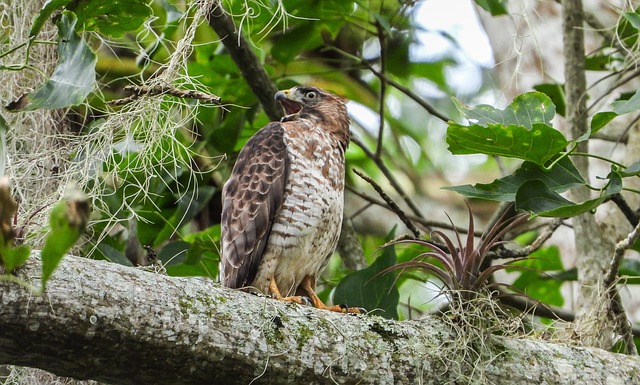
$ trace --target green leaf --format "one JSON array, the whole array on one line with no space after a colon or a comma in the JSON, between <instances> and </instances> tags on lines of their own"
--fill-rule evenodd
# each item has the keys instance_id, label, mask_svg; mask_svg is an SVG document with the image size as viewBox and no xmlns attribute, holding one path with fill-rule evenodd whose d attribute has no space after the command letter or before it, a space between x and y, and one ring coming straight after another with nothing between
<instances>
[{"instance_id":1,"label":"green leaf","mask_svg":"<svg viewBox=\"0 0 640 385\"><path fill-rule=\"evenodd\" d=\"M618 116L618 114L610 111L604 112L599 112L594 115L591 121L591 134L595 134L597 132L605 126L616 117Z\"/></svg>"},{"instance_id":2,"label":"green leaf","mask_svg":"<svg viewBox=\"0 0 640 385\"><path fill-rule=\"evenodd\" d=\"M507 0L475 0L476 4L477 4L482 8L491 13L492 16L506 15L508 13L507 6Z\"/></svg>"},{"instance_id":3,"label":"green leaf","mask_svg":"<svg viewBox=\"0 0 640 385\"><path fill-rule=\"evenodd\" d=\"M523 126L529 129L533 128L534 124L544 124L551 127L551 120L555 117L556 107L548 96L540 92L531 92L518 95L506 109L500 110L488 105L480 105L473 107L467 106L453 97L453 101L460 112L471 122L482 126L486 126L492 124Z\"/></svg>"},{"instance_id":4,"label":"green leaf","mask_svg":"<svg viewBox=\"0 0 640 385\"><path fill-rule=\"evenodd\" d=\"M157 258L162 261L165 266L177 265L185 262L187 255L187 251L191 245L190 243L182 241L175 241L169 243L163 247L159 253L157 254Z\"/></svg>"},{"instance_id":5,"label":"green leaf","mask_svg":"<svg viewBox=\"0 0 640 385\"><path fill-rule=\"evenodd\" d=\"M635 12L625 12L622 14L625 19L629 21L629 22L635 29L640 30L640 14L639 14Z\"/></svg>"},{"instance_id":6,"label":"green leaf","mask_svg":"<svg viewBox=\"0 0 640 385\"><path fill-rule=\"evenodd\" d=\"M613 112L619 115L621 115L635 111L640 109L640 89L628 100L620 100L612 102Z\"/></svg>"},{"instance_id":7,"label":"green leaf","mask_svg":"<svg viewBox=\"0 0 640 385\"><path fill-rule=\"evenodd\" d=\"M5 242L2 230L0 232L0 262L4 267L6 273L11 274L15 269L23 264L29 258L31 251L30 247L25 245L17 246L13 246L13 241Z\"/></svg>"},{"instance_id":8,"label":"green leaf","mask_svg":"<svg viewBox=\"0 0 640 385\"><path fill-rule=\"evenodd\" d=\"M95 67L97 60L96 56L85 42L74 30L76 23L76 17L72 12L64 11L58 25L58 64L51 78L34 93L23 96L20 100L26 99L26 103L13 102L12 104L19 106L11 110L24 110L29 111L42 108L47 109L53 109L64 108L77 105L84 101L88 94L93 91L95 84Z\"/></svg>"},{"instance_id":9,"label":"green leaf","mask_svg":"<svg viewBox=\"0 0 640 385\"><path fill-rule=\"evenodd\" d=\"M603 55L593 54L586 57L585 62L585 69L592 71L603 71L612 70L610 65L613 60L616 60L610 55Z\"/></svg>"},{"instance_id":10,"label":"green leaf","mask_svg":"<svg viewBox=\"0 0 640 385\"><path fill-rule=\"evenodd\" d=\"M627 177L640 175L640 161L638 161L629 166L624 170L620 172L621 176L623 177Z\"/></svg>"},{"instance_id":11,"label":"green leaf","mask_svg":"<svg viewBox=\"0 0 640 385\"><path fill-rule=\"evenodd\" d=\"M98 245L97 249L101 256L101 257L108 261L126 266L133 266L133 264L125 255L115 248L108 244L103 242Z\"/></svg>"},{"instance_id":12,"label":"green leaf","mask_svg":"<svg viewBox=\"0 0 640 385\"><path fill-rule=\"evenodd\" d=\"M192 190L187 191L182 198L178 200L176 209L170 217L166 219L165 225L163 227L157 234L152 244L154 245L158 245L170 238L182 224L189 223L195 216L199 214L212 197L216 190L214 187L208 186L200 186L197 191L197 196L194 196L196 192Z\"/></svg>"},{"instance_id":13,"label":"green leaf","mask_svg":"<svg viewBox=\"0 0 640 385\"><path fill-rule=\"evenodd\" d=\"M563 270L562 262L558 248L554 246L539 249L525 260L514 262L511 266L516 267L507 269L507 271L521 272L519 277L514 281L512 285L520 290L530 297L551 305L560 306L564 305L564 298L560 290L563 280L549 279L549 275L540 273L552 271L559 271ZM519 269L518 267L523 267L526 269Z\"/></svg>"},{"instance_id":14,"label":"green leaf","mask_svg":"<svg viewBox=\"0 0 640 385\"><path fill-rule=\"evenodd\" d=\"M483 154L517 158L532 162L542 166L549 160L557 156L569 143L559 131L545 124L535 122L529 130L522 126L495 124L490 124L486 127L479 125L464 126L450 122L448 127L446 140L449 145L449 150L454 154Z\"/></svg>"},{"instance_id":15,"label":"green leaf","mask_svg":"<svg viewBox=\"0 0 640 385\"><path fill-rule=\"evenodd\" d=\"M384 248L382 253L370 267L349 274L339 283L334 292L333 297L333 302L336 303L344 304L350 307L362 307L374 313L390 319L398 319L397 307L399 300L399 292L395 282L396 275L393 271L385 274L379 274L384 270L396 264L397 259L395 251L395 246L390 246ZM393 238L395 227L387 238L387 242Z\"/></svg>"},{"instance_id":16,"label":"green leaf","mask_svg":"<svg viewBox=\"0 0 640 385\"><path fill-rule=\"evenodd\" d=\"M566 101L564 91L563 84L553 83L543 83L545 84L540 84L533 87L535 90L543 93L549 97L555 106L557 113L562 116L565 116L566 106Z\"/></svg>"},{"instance_id":17,"label":"green leaf","mask_svg":"<svg viewBox=\"0 0 640 385\"><path fill-rule=\"evenodd\" d=\"M275 42L271 50L271 55L278 61L285 64L288 63L294 59L305 49L320 45L321 41L318 33L317 32L317 23L314 21L308 21L291 30L287 31L284 35Z\"/></svg>"},{"instance_id":18,"label":"green leaf","mask_svg":"<svg viewBox=\"0 0 640 385\"><path fill-rule=\"evenodd\" d=\"M41 30L45 22L50 18L54 11L63 7L72 1L70 0L47 0L38 14L36 14L32 21L32 26L29 33L29 37L33 37L37 35Z\"/></svg>"},{"instance_id":19,"label":"green leaf","mask_svg":"<svg viewBox=\"0 0 640 385\"><path fill-rule=\"evenodd\" d=\"M47 282L65 254L75 243L80 237L85 227L74 218L75 213L70 210L70 206L71 202L58 202L52 209L49 220L50 224L50 231L45 240L44 246L41 252L42 264L42 291L46 286Z\"/></svg>"},{"instance_id":20,"label":"green leaf","mask_svg":"<svg viewBox=\"0 0 640 385\"><path fill-rule=\"evenodd\" d=\"M588 200L579 204L570 201L561 196L547 187L543 181L539 180L532 180L524 183L519 189L516 195L516 209L529 211L537 215L547 217L570 217L582 214L593 210L603 203L607 197L622 190L622 179L620 174L612 171L609 175L609 182L600 197Z\"/></svg>"},{"instance_id":21,"label":"green leaf","mask_svg":"<svg viewBox=\"0 0 640 385\"><path fill-rule=\"evenodd\" d=\"M144 0L90 0L88 1L74 2L75 7L69 8L75 12L78 18L78 29L82 31L97 31L105 35L116 38L124 36L124 34L136 31L151 15L151 8L147 5L148 1Z\"/></svg>"},{"instance_id":22,"label":"green leaf","mask_svg":"<svg viewBox=\"0 0 640 385\"><path fill-rule=\"evenodd\" d=\"M520 186L530 180L542 180L547 187L551 190L558 193L564 192L570 188L581 186L587 184L568 157L563 157L552 169L547 171L534 163L530 162L524 162L514 174L495 180L491 183L487 184L466 185L449 187L445 187L444 189L455 191L467 197L472 198L500 201L511 202L516 200L516 195Z\"/></svg>"},{"instance_id":23,"label":"green leaf","mask_svg":"<svg viewBox=\"0 0 640 385\"><path fill-rule=\"evenodd\" d=\"M199 246L195 246L188 242L180 241L171 242L164 246L157 256L164 264L168 275L173 276L203 276L213 278L217 277L218 269L219 257L210 251L204 250Z\"/></svg>"}]
</instances>

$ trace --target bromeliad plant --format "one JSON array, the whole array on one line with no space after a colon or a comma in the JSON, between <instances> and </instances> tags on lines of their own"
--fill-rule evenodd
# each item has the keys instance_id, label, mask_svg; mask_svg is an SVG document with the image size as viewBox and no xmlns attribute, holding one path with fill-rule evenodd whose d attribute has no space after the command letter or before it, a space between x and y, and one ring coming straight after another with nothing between
<instances>
[{"instance_id":1,"label":"bromeliad plant","mask_svg":"<svg viewBox=\"0 0 640 385\"><path fill-rule=\"evenodd\" d=\"M492 286L489 279L496 271L503 270L507 268L519 258L504 264L490 264L488 259L490 251L507 242L502 239L507 232L529 220L527 214L519 214L507 220L504 219L504 215L490 228L485 232L476 247L474 233L475 229L472 211L468 207L469 221L467 235L465 241L454 225L455 239L453 240L441 231L435 231L431 234L445 243L439 244L433 241L416 239L400 240L394 244L409 244L430 249L421 253L411 261L400 263L386 270L388 271L402 269L420 269L432 274L442 282L444 293L452 304L465 306L465 304L483 294L488 294ZM452 226L454 222L448 217Z\"/></svg>"}]
</instances>

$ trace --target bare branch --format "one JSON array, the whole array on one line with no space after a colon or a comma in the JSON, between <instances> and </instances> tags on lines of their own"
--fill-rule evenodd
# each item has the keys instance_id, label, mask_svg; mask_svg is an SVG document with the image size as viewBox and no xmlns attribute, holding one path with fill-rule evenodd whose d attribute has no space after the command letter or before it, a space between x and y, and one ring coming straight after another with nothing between
<instances>
[{"instance_id":1,"label":"bare branch","mask_svg":"<svg viewBox=\"0 0 640 385\"><path fill-rule=\"evenodd\" d=\"M134 101L142 96L169 95L181 98L197 99L212 104L220 104L221 98L215 95L205 93L200 91L192 90L184 90L168 85L159 85L149 86L143 85L139 86L135 85L127 85L124 89L133 93L125 98L110 101L109 104L116 105L123 105Z\"/></svg>"},{"instance_id":2,"label":"bare branch","mask_svg":"<svg viewBox=\"0 0 640 385\"><path fill-rule=\"evenodd\" d=\"M278 90L270 78L259 59L255 54L242 34L235 25L231 16L224 8L219 1L217 5L213 10L209 18L209 24L219 36L230 55L240 70L244 79L246 79L248 84L262 105L268 117L272 120L278 120L282 117L284 112L281 106L274 100L274 96Z\"/></svg>"},{"instance_id":3,"label":"bare branch","mask_svg":"<svg viewBox=\"0 0 640 385\"><path fill-rule=\"evenodd\" d=\"M359 176L370 184L387 204L388 204L391 209L400 219L414 235L416 238L420 238L421 236L420 232L415 226L407 217L404 212L384 191L373 179L354 169L353 171Z\"/></svg>"},{"instance_id":4,"label":"bare branch","mask_svg":"<svg viewBox=\"0 0 640 385\"><path fill-rule=\"evenodd\" d=\"M376 165L385 176L391 185L405 202L414 214L420 217L423 217L419 209L412 199L408 196L404 190L396 180L391 172L384 163L381 158L376 157L375 154L370 151L367 146L356 138L352 138L351 141L360 147L370 159L372 159Z\"/></svg>"}]
</instances>

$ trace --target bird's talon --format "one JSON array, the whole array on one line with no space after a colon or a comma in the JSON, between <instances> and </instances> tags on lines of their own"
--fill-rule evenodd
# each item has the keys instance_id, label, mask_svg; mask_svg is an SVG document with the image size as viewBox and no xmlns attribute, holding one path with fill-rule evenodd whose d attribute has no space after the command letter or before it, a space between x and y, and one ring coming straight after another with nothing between
<instances>
[{"instance_id":1,"label":"bird's talon","mask_svg":"<svg viewBox=\"0 0 640 385\"><path fill-rule=\"evenodd\" d=\"M301 296L300 298L304 303L304 305L309 306L313 306L313 304L310 298L306 296Z\"/></svg>"}]
</instances>

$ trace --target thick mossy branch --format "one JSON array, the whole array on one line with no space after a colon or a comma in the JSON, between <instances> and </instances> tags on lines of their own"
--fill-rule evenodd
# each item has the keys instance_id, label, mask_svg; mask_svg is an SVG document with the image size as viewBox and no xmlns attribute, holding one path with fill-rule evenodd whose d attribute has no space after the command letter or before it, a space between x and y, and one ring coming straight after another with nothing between
<instances>
[{"instance_id":1,"label":"thick mossy branch","mask_svg":"<svg viewBox=\"0 0 640 385\"><path fill-rule=\"evenodd\" d=\"M60 375L120 384L247 384L258 377L254 383L285 384L295 383L316 384L404 384L453 382L457 375L446 369L463 356L442 355L443 351L451 352L457 338L444 323L432 318L401 322L386 320L376 316L342 315L234 291L197 279L173 278L115 264L68 256L50 280L45 296L37 296L24 286L0 279L0 363L38 367ZM578 348L527 339L507 339L495 337L496 355L481 366L488 381L503 384L553 383L557 384L604 383L636 383L640 381L640 359L593 349ZM18 273L18 277L38 288L42 263L33 257Z\"/></svg>"}]
</instances>

